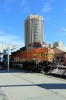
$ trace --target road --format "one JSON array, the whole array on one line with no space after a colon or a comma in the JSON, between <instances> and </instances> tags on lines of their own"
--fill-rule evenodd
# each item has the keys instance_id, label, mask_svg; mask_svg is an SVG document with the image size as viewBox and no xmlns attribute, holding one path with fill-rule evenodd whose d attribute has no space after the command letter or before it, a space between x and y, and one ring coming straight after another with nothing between
<instances>
[{"instance_id":1,"label":"road","mask_svg":"<svg viewBox=\"0 0 66 100\"><path fill-rule=\"evenodd\" d=\"M10 70L10 72L7 72L7 70L0 70L0 100L66 100L66 80L52 77L53 76L47 76L40 73L33 73L25 72L21 70Z\"/></svg>"}]
</instances>

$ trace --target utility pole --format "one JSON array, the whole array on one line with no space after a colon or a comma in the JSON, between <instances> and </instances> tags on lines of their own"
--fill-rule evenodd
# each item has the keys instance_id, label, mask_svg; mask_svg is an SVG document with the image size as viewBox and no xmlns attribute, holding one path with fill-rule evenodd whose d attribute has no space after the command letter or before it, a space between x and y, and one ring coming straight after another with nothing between
<instances>
[{"instance_id":1,"label":"utility pole","mask_svg":"<svg viewBox=\"0 0 66 100\"><path fill-rule=\"evenodd\" d=\"M7 60L8 66L8 73L9 71L9 48L8 46L7 51L8 51L7 56L8 62Z\"/></svg>"},{"instance_id":2,"label":"utility pole","mask_svg":"<svg viewBox=\"0 0 66 100\"><path fill-rule=\"evenodd\" d=\"M10 51L9 47L8 45L7 52L7 61L8 71L9 73L9 51ZM12 49L11 50L12 50L16 48L18 47L16 47Z\"/></svg>"}]
</instances>

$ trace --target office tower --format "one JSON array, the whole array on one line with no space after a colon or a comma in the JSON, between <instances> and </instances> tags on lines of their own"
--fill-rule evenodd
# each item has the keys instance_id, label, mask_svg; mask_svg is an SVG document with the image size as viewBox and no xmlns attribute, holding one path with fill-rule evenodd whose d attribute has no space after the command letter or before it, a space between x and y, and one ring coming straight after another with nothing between
<instances>
[{"instance_id":1,"label":"office tower","mask_svg":"<svg viewBox=\"0 0 66 100\"><path fill-rule=\"evenodd\" d=\"M29 15L25 20L25 24L24 22L25 28L25 46L28 47L28 45L34 42L43 42L43 18L44 17L40 16L34 14Z\"/></svg>"}]
</instances>

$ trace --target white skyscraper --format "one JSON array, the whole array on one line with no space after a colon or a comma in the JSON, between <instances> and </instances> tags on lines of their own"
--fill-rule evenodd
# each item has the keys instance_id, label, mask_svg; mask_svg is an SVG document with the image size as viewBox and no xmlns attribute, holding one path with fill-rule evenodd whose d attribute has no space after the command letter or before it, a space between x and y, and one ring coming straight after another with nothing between
<instances>
[{"instance_id":1,"label":"white skyscraper","mask_svg":"<svg viewBox=\"0 0 66 100\"><path fill-rule=\"evenodd\" d=\"M44 41L43 38L44 37L43 34L44 34L43 31L43 17L41 16L36 15L33 14L29 15L26 19L24 24L25 26L25 46L28 47L28 45L34 42L43 42Z\"/></svg>"}]
</instances>

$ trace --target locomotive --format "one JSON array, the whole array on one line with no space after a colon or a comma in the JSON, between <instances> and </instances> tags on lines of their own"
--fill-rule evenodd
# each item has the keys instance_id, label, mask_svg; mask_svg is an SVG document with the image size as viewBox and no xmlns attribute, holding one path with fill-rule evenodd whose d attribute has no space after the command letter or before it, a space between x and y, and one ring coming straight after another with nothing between
<instances>
[{"instance_id":1,"label":"locomotive","mask_svg":"<svg viewBox=\"0 0 66 100\"><path fill-rule=\"evenodd\" d=\"M42 42L35 42L31 43L28 47L28 49L25 48L27 47L24 47L17 51L12 53L11 58L11 63L13 66L14 64L16 68L18 66L21 65L24 70L36 71L40 71L42 73L47 74L51 73L55 73L59 70L58 69L57 65L54 59L54 50L51 48L50 48Z\"/></svg>"}]
</instances>

